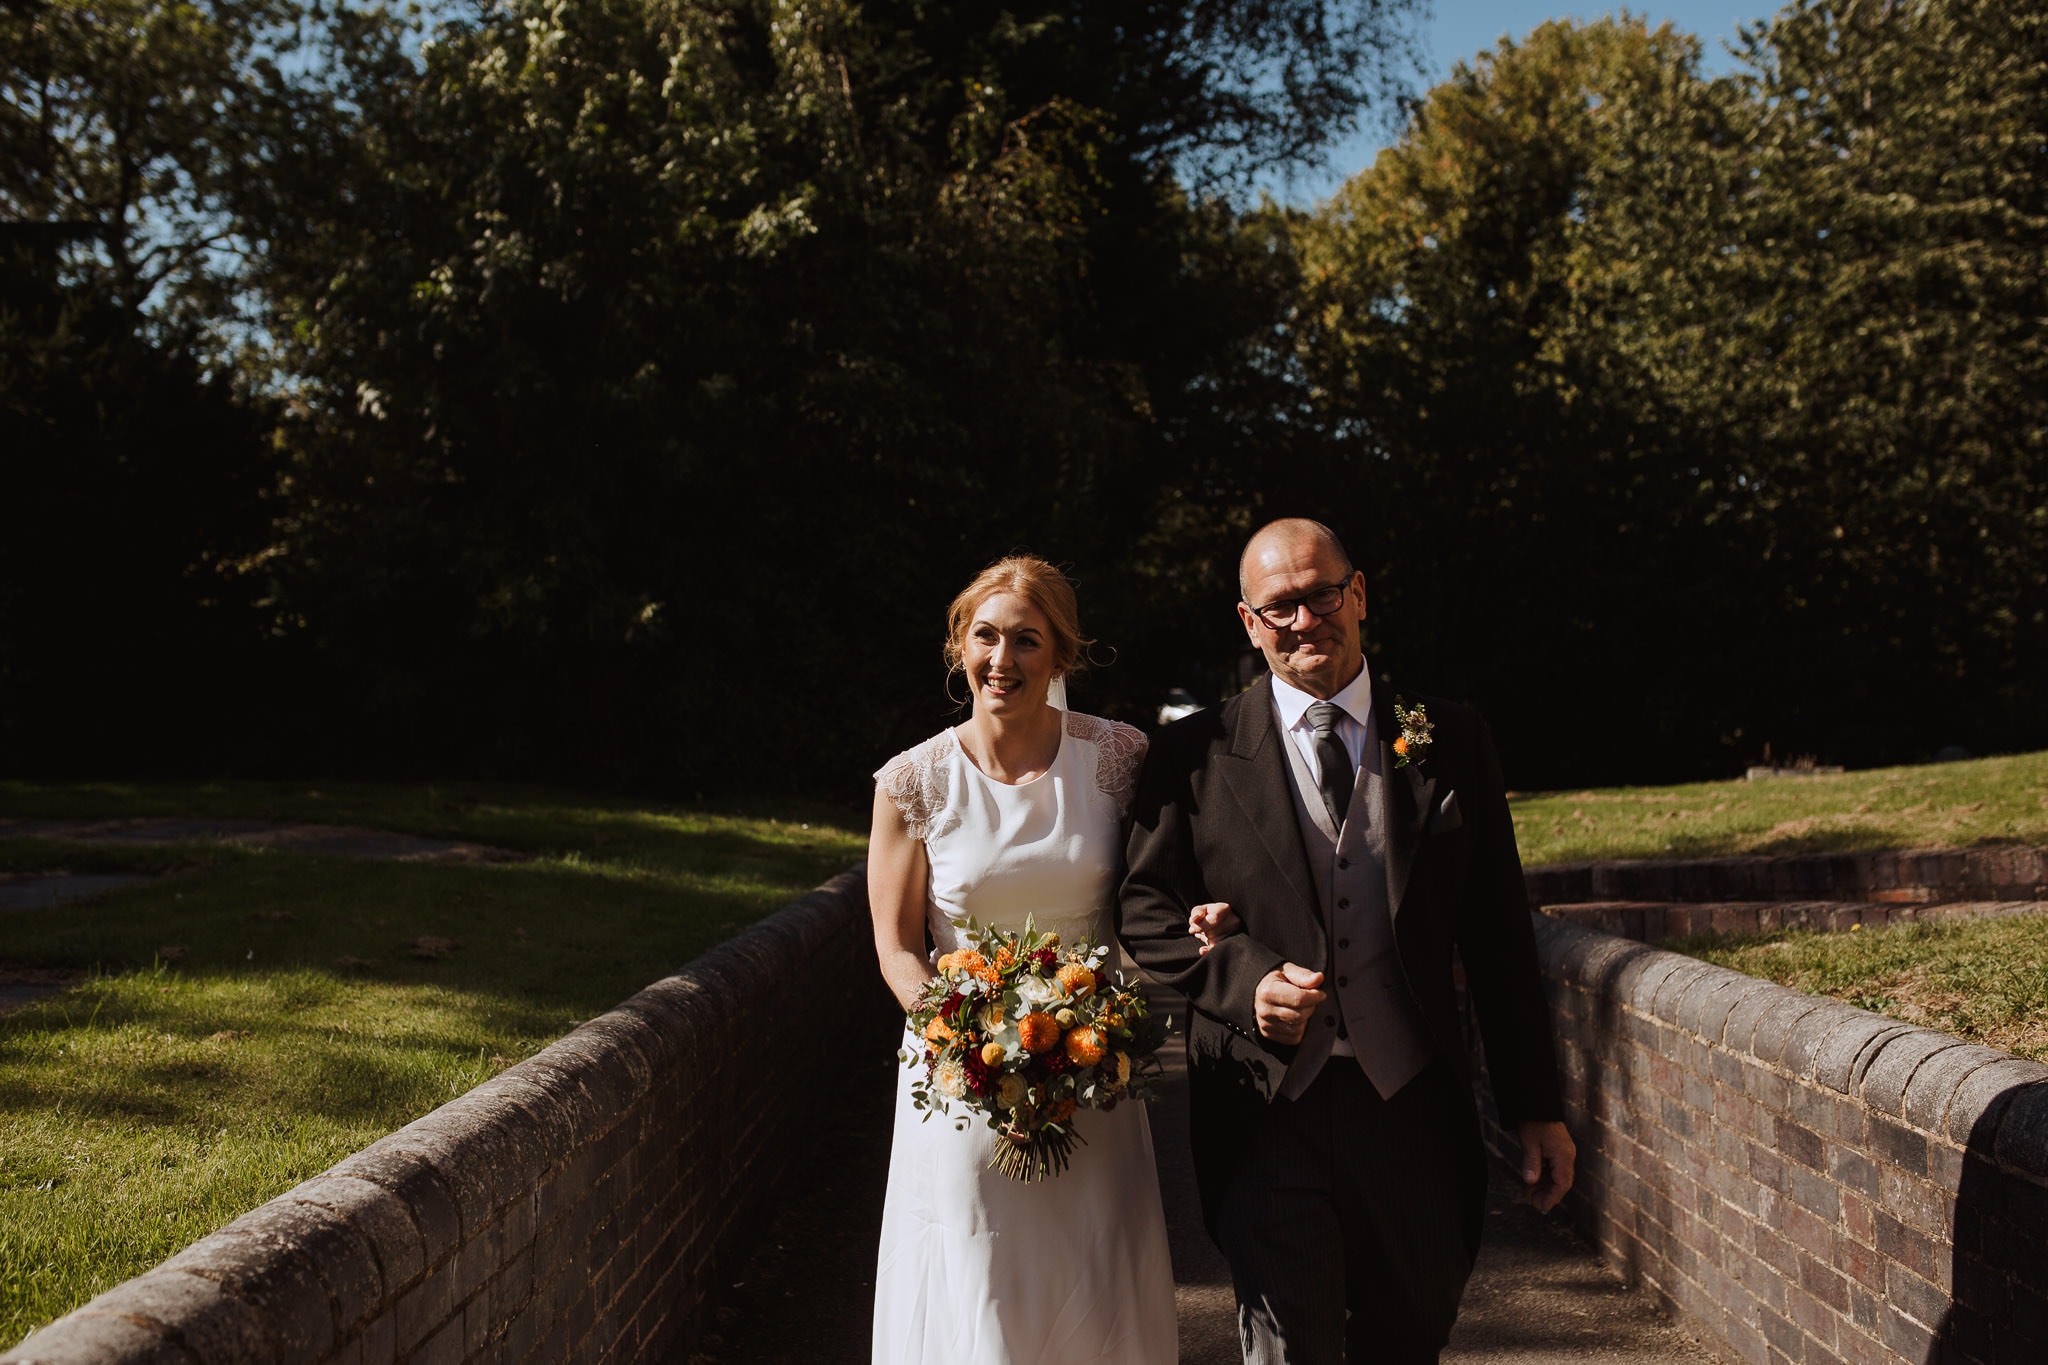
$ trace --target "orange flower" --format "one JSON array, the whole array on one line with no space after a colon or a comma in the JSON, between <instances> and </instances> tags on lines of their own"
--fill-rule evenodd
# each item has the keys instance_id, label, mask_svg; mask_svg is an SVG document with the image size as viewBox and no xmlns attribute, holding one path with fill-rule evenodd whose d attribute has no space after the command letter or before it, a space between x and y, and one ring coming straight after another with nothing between
<instances>
[{"instance_id":1,"label":"orange flower","mask_svg":"<svg viewBox=\"0 0 2048 1365\"><path fill-rule=\"evenodd\" d=\"M1101 1060L1106 1050L1106 1041L1098 1030L1088 1025L1072 1030L1065 1038L1065 1051L1069 1059L1078 1065L1086 1066L1093 1065Z\"/></svg>"},{"instance_id":2,"label":"orange flower","mask_svg":"<svg viewBox=\"0 0 2048 1365\"><path fill-rule=\"evenodd\" d=\"M1000 979L998 972L979 951L964 949L950 955L953 969L992 984L998 983Z\"/></svg>"},{"instance_id":3,"label":"orange flower","mask_svg":"<svg viewBox=\"0 0 2048 1365\"><path fill-rule=\"evenodd\" d=\"M1395 738L1391 746L1394 753L1405 757L1409 751L1409 743L1406 735Z\"/></svg>"},{"instance_id":4,"label":"orange flower","mask_svg":"<svg viewBox=\"0 0 2048 1365\"><path fill-rule=\"evenodd\" d=\"M1063 1123L1072 1117L1076 1110L1076 1101L1071 1097L1063 1097L1053 1103L1046 1115L1048 1122Z\"/></svg>"},{"instance_id":5,"label":"orange flower","mask_svg":"<svg viewBox=\"0 0 2048 1365\"><path fill-rule=\"evenodd\" d=\"M1056 978L1062 990L1076 997L1086 996L1095 989L1096 982L1094 974L1087 966L1077 962L1068 962L1058 968Z\"/></svg>"},{"instance_id":6,"label":"orange flower","mask_svg":"<svg viewBox=\"0 0 2048 1365\"><path fill-rule=\"evenodd\" d=\"M995 961L995 967L998 972L1006 970L1014 964L1015 958L1012 951L1008 946L998 948Z\"/></svg>"},{"instance_id":7,"label":"orange flower","mask_svg":"<svg viewBox=\"0 0 2048 1365\"><path fill-rule=\"evenodd\" d=\"M1023 1046L1032 1054L1042 1054L1050 1051L1060 1044L1060 1029L1054 1017L1039 1011L1033 1011L1025 1015L1018 1023L1019 1039Z\"/></svg>"},{"instance_id":8,"label":"orange flower","mask_svg":"<svg viewBox=\"0 0 2048 1365\"><path fill-rule=\"evenodd\" d=\"M950 1041L957 1037L955 1030L941 1017L936 1017L926 1026L923 1035L928 1042L939 1043Z\"/></svg>"}]
</instances>

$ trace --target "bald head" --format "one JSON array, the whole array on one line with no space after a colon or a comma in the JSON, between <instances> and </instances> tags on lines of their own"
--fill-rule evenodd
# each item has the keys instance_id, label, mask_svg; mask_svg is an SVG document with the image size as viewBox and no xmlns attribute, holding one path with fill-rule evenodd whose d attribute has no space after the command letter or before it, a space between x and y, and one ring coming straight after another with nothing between
<instances>
[{"instance_id":1,"label":"bald head","mask_svg":"<svg viewBox=\"0 0 2048 1365\"><path fill-rule=\"evenodd\" d=\"M1352 562L1335 533L1322 523L1306 518L1283 518L1267 523L1252 535L1240 556L1239 576L1241 598L1249 600L1249 586L1261 565L1294 560L1301 557L1333 557L1338 564L1348 570Z\"/></svg>"}]
</instances>

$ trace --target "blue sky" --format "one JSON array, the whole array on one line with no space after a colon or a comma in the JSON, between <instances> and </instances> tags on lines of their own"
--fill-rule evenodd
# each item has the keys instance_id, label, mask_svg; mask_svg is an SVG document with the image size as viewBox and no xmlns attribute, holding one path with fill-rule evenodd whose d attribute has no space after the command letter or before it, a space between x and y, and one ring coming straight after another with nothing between
<instances>
[{"instance_id":1,"label":"blue sky","mask_svg":"<svg viewBox=\"0 0 2048 1365\"><path fill-rule=\"evenodd\" d=\"M1611 4L1572 5L1569 0L1434 0L1422 34L1427 68L1420 81L1424 88L1441 80L1455 63L1491 48L1502 34L1518 39L1548 19L1568 17L1587 21L1620 11L1623 6ZM1706 73L1719 75L1732 67L1725 45L1734 41L1738 24L1767 16L1778 8L1774 0L1651 0L1625 7L1654 26L1668 20L1702 38ZM1367 165L1388 139L1384 129L1373 124L1333 151L1331 171L1304 177L1292 185L1268 186L1277 198L1306 205L1326 197L1351 174Z\"/></svg>"}]
</instances>

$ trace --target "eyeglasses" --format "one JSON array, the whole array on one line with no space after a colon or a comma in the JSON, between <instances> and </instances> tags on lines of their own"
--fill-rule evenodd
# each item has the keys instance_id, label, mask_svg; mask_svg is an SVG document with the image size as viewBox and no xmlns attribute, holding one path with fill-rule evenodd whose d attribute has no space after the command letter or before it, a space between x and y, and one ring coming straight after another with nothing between
<instances>
[{"instance_id":1,"label":"eyeglasses","mask_svg":"<svg viewBox=\"0 0 2048 1365\"><path fill-rule=\"evenodd\" d=\"M1276 630L1287 629L1296 619L1303 606L1316 618L1325 617L1337 611L1343 603L1353 575L1348 572L1345 578L1335 583L1314 588L1302 596L1281 599L1250 609L1270 628Z\"/></svg>"}]
</instances>

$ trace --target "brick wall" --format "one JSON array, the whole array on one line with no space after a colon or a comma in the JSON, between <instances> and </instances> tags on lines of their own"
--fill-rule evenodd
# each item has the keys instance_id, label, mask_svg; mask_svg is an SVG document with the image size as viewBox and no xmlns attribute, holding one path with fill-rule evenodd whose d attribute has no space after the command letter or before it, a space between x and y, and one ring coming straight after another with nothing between
<instances>
[{"instance_id":1,"label":"brick wall","mask_svg":"<svg viewBox=\"0 0 2048 1365\"><path fill-rule=\"evenodd\" d=\"M718 1267L738 1254L778 1176L817 1126L809 1117L821 1104L818 1029L828 1028L833 1046L885 1053L900 1019L873 963L864 871L846 873L527 1060L34 1334L0 1365L288 1362L616 1361L677 1358L690 1342Z\"/></svg>"},{"instance_id":2,"label":"brick wall","mask_svg":"<svg viewBox=\"0 0 2048 1365\"><path fill-rule=\"evenodd\" d=\"M1624 861L1557 865L1527 869L1527 881L1531 900L1543 905L1595 902L1745 902L1820 900L1894 903L2048 901L2048 848L1998 847L1983 849L1819 854L1778 857L1740 857L1686 861Z\"/></svg>"},{"instance_id":3,"label":"brick wall","mask_svg":"<svg viewBox=\"0 0 2048 1365\"><path fill-rule=\"evenodd\" d=\"M1559 1035L1572 1127L1581 1147L1579 1185L1570 1204L1583 1229L1625 1273L1651 1287L1724 1358L1762 1365L1843 1361L1858 1365L2041 1365L2048 1360L2048 1067L1547 916L1536 919Z\"/></svg>"},{"instance_id":4,"label":"brick wall","mask_svg":"<svg viewBox=\"0 0 2048 1365\"><path fill-rule=\"evenodd\" d=\"M1656 942L1703 934L1755 934L1791 929L1837 932L1916 921L1983 918L2048 913L2048 903L2026 900L1913 903L1840 901L1720 902L1675 903L1614 901L1543 905L1545 914L1636 941Z\"/></svg>"}]
</instances>

